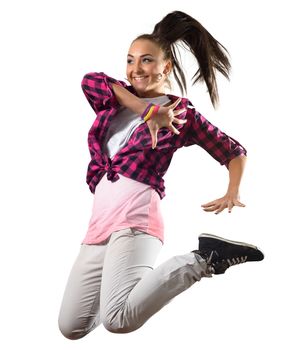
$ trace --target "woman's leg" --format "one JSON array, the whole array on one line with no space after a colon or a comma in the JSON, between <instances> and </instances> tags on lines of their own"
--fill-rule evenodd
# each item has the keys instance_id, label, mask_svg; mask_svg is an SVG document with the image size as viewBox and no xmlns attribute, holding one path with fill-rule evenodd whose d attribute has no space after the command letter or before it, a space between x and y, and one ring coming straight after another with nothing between
<instances>
[{"instance_id":1,"label":"woman's leg","mask_svg":"<svg viewBox=\"0 0 300 350\"><path fill-rule=\"evenodd\" d=\"M79 254L72 268L65 290L59 315L59 326L60 330L65 337L73 340L78 339L83 337L94 329L100 324L99 315L99 309L100 291L104 258L107 244L101 245L81 245Z\"/></svg>"},{"instance_id":2,"label":"woman's leg","mask_svg":"<svg viewBox=\"0 0 300 350\"><path fill-rule=\"evenodd\" d=\"M173 257L153 270L153 265L162 245L157 238L133 229L129 229L116 232L112 235L108 245L104 263L100 305L100 318L106 328L111 332L124 333L134 331L140 327L153 315L177 295L187 289L202 277L211 275L208 271L205 260L193 253Z\"/></svg>"}]
</instances>

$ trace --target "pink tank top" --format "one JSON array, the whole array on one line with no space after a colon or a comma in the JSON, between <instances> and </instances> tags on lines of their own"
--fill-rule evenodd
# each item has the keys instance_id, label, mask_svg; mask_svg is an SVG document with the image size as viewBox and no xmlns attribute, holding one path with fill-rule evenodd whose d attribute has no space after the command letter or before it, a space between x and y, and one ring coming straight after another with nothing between
<instances>
[{"instance_id":1,"label":"pink tank top","mask_svg":"<svg viewBox=\"0 0 300 350\"><path fill-rule=\"evenodd\" d=\"M134 228L140 230L158 238L163 242L164 236L164 227L163 220L160 209L160 198L157 192L150 186L118 174L120 179L115 182L108 181L105 174L95 189L93 208L86 235L82 243L87 244L99 244L104 241L115 231L127 228Z\"/></svg>"}]
</instances>

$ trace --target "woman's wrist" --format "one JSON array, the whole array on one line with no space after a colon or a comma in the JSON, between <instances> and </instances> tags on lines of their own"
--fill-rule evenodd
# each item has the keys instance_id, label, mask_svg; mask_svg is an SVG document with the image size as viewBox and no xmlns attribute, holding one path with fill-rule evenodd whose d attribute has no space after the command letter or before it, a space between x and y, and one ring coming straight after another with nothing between
<instances>
[{"instance_id":1,"label":"woman's wrist","mask_svg":"<svg viewBox=\"0 0 300 350\"><path fill-rule=\"evenodd\" d=\"M141 116L141 119L145 122L146 122L156 114L157 114L158 111L160 107L159 105L156 105L152 103L149 103L145 109Z\"/></svg>"},{"instance_id":2,"label":"woman's wrist","mask_svg":"<svg viewBox=\"0 0 300 350\"><path fill-rule=\"evenodd\" d=\"M229 186L227 190L226 195L227 196L238 198L239 196L239 187L236 187L232 188Z\"/></svg>"}]
</instances>

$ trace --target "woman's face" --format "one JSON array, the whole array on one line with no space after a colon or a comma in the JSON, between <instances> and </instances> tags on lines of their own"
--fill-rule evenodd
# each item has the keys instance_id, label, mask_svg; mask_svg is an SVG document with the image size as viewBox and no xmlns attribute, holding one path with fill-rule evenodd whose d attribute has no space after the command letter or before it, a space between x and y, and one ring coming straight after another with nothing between
<instances>
[{"instance_id":1,"label":"woman's face","mask_svg":"<svg viewBox=\"0 0 300 350\"><path fill-rule=\"evenodd\" d=\"M171 62L164 60L164 54L158 45L147 39L138 39L132 43L129 49L127 59L127 79L136 91L139 97L154 97L164 95L164 89L165 81L171 69Z\"/></svg>"}]
</instances>

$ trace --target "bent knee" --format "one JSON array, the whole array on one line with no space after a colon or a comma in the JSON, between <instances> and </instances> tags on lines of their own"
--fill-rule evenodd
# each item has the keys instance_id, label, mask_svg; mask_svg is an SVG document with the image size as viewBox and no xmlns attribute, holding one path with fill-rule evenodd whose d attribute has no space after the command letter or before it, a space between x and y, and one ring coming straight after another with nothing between
<instances>
[{"instance_id":1,"label":"bent knee","mask_svg":"<svg viewBox=\"0 0 300 350\"><path fill-rule=\"evenodd\" d=\"M103 325L105 328L107 330L112 333L129 333L134 331L138 329L141 326L137 326L132 324L123 324L121 323L119 324L115 322L111 322L108 320L103 320Z\"/></svg>"},{"instance_id":2,"label":"bent knee","mask_svg":"<svg viewBox=\"0 0 300 350\"><path fill-rule=\"evenodd\" d=\"M83 338L87 333L86 331L75 329L76 328L71 326L73 325L59 321L58 324L59 329L62 335L66 338L70 340L77 340Z\"/></svg>"}]
</instances>

